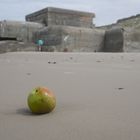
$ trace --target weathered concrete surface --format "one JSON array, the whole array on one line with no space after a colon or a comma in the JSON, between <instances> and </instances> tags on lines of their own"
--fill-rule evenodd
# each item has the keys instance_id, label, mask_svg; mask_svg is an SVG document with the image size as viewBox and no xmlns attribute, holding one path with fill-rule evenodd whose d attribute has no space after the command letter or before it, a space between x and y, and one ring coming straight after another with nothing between
<instances>
[{"instance_id":1,"label":"weathered concrete surface","mask_svg":"<svg viewBox=\"0 0 140 140\"><path fill-rule=\"evenodd\" d=\"M64 9L49 7L44 9L43 9L39 11L33 13L26 16L26 21L29 21L41 23L45 24L46 26L53 25L57 25L72 26L83 27L92 28L93 26L93 19L95 16L95 14L93 13L78 11Z\"/></svg>"},{"instance_id":2,"label":"weathered concrete surface","mask_svg":"<svg viewBox=\"0 0 140 140\"><path fill-rule=\"evenodd\" d=\"M12 52L21 51L37 51L37 46L33 43L22 42L16 41L0 41L0 53Z\"/></svg>"},{"instance_id":3,"label":"weathered concrete surface","mask_svg":"<svg viewBox=\"0 0 140 140\"><path fill-rule=\"evenodd\" d=\"M123 29L121 28L113 28L108 30L105 32L105 34L104 47L103 51L106 52L123 52L124 37L123 36Z\"/></svg>"},{"instance_id":4,"label":"weathered concrete surface","mask_svg":"<svg viewBox=\"0 0 140 140\"><path fill-rule=\"evenodd\" d=\"M32 37L34 32L42 28L43 27L45 27L42 24L30 22L25 22L15 21L11 21L3 20L5 21L0 21L0 40L6 39L6 38L10 40L11 39L17 40L20 41L28 42L32 42Z\"/></svg>"},{"instance_id":5,"label":"weathered concrete surface","mask_svg":"<svg viewBox=\"0 0 140 140\"><path fill-rule=\"evenodd\" d=\"M124 40L124 51L127 52L140 52L140 27L135 27L137 28L127 28L125 29Z\"/></svg>"},{"instance_id":6,"label":"weathered concrete surface","mask_svg":"<svg viewBox=\"0 0 140 140\"><path fill-rule=\"evenodd\" d=\"M126 52L140 52L140 14L126 18L118 20L115 24L107 25L108 26L97 27L99 28L107 30L112 30L114 28L119 27L124 29L124 40L123 51Z\"/></svg>"},{"instance_id":7,"label":"weathered concrete surface","mask_svg":"<svg viewBox=\"0 0 140 140\"><path fill-rule=\"evenodd\" d=\"M104 36L105 32L104 30L85 28L80 28L68 26L49 26L40 31L36 32L34 39L35 42L40 38L45 41L43 42L45 43L43 49L45 51L58 51L79 52L98 52L102 50L104 43Z\"/></svg>"},{"instance_id":8,"label":"weathered concrete surface","mask_svg":"<svg viewBox=\"0 0 140 140\"><path fill-rule=\"evenodd\" d=\"M113 52L117 52L115 51L120 52L122 51L127 52L140 52L140 26L129 27L125 27L123 28L123 32L124 32L122 36L120 31L120 33L115 31L114 32L114 28L119 27L121 26L116 26L116 25L111 28L106 30L105 40L104 51L106 52L110 51Z\"/></svg>"}]
</instances>

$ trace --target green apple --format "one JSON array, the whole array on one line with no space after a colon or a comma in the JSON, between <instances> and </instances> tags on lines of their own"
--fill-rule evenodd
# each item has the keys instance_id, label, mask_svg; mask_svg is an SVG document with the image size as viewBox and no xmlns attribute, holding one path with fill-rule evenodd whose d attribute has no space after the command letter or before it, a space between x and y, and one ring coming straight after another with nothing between
<instances>
[{"instance_id":1,"label":"green apple","mask_svg":"<svg viewBox=\"0 0 140 140\"><path fill-rule=\"evenodd\" d=\"M56 99L53 93L47 88L42 87L38 87L34 89L30 92L30 93L27 100L28 104L29 107L32 112L32 113L39 114L49 113L50 112L55 108L56 104Z\"/></svg>"}]
</instances>

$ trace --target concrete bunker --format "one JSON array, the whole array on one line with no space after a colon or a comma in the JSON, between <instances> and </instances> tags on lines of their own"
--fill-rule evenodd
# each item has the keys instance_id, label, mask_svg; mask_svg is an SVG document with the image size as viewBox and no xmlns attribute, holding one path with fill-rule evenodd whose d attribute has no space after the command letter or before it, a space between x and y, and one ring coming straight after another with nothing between
<instances>
[{"instance_id":1,"label":"concrete bunker","mask_svg":"<svg viewBox=\"0 0 140 140\"><path fill-rule=\"evenodd\" d=\"M94 52L98 52L102 50L104 43L104 36L105 32L106 31L102 30L87 28L80 28L69 26L60 26L56 25L54 26L48 26L41 30L36 32L34 35L34 42L41 38L44 42L43 51L55 51L66 52L64 51L73 52Z\"/></svg>"},{"instance_id":2,"label":"concrete bunker","mask_svg":"<svg viewBox=\"0 0 140 140\"><path fill-rule=\"evenodd\" d=\"M15 21L3 20L5 21L0 21L0 41L5 40L12 40L19 41L28 42L32 42L32 38L34 33L35 32L44 27L43 25L38 23L26 22Z\"/></svg>"},{"instance_id":3,"label":"concrete bunker","mask_svg":"<svg viewBox=\"0 0 140 140\"><path fill-rule=\"evenodd\" d=\"M95 14L93 13L80 11L64 9L52 7L48 7L43 9L28 15L26 15L26 21L28 21L40 23L45 25L46 26L58 25L71 26L79 27L92 28L94 26L93 23L93 19L95 16Z\"/></svg>"},{"instance_id":4,"label":"concrete bunker","mask_svg":"<svg viewBox=\"0 0 140 140\"><path fill-rule=\"evenodd\" d=\"M0 41L17 41L17 38L15 37L0 37Z\"/></svg>"},{"instance_id":5,"label":"concrete bunker","mask_svg":"<svg viewBox=\"0 0 140 140\"><path fill-rule=\"evenodd\" d=\"M44 40L43 51L55 51L84 52L115 52L132 51L133 49L131 44L132 40L133 36L136 36L133 40L133 44L136 50L140 49L139 48L139 39L137 39L137 34L139 35L139 31L138 33L129 34L125 32L125 38L122 28L112 28L108 29L98 28L94 27L93 19L96 15L94 13L79 11L63 9L59 8L49 7L33 13L26 16L26 22L14 21L9 21L5 20L0 22L0 41L11 40L19 42L33 43L37 44L37 40L41 39ZM137 49L135 46L137 43Z\"/></svg>"}]
</instances>

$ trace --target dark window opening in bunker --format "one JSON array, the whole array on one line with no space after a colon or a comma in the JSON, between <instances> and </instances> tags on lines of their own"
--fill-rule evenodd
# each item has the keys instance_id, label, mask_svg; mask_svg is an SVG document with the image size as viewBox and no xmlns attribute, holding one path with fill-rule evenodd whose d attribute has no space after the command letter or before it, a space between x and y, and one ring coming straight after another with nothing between
<instances>
[{"instance_id":1,"label":"dark window opening in bunker","mask_svg":"<svg viewBox=\"0 0 140 140\"><path fill-rule=\"evenodd\" d=\"M13 41L11 40L16 41L17 41L17 38L11 37L0 37L0 41L11 41L9 40Z\"/></svg>"}]
</instances>

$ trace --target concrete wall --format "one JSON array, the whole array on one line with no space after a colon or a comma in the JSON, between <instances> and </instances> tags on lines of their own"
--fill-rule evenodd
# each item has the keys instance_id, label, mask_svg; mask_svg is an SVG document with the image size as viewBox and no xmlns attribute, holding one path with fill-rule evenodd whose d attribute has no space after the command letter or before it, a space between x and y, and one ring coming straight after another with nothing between
<instances>
[{"instance_id":1,"label":"concrete wall","mask_svg":"<svg viewBox=\"0 0 140 140\"><path fill-rule=\"evenodd\" d=\"M94 29L86 28L80 28L68 26L49 26L40 31L36 32L34 39L35 42L39 39L41 38L45 43L43 48L47 51L61 51L78 52L82 51L85 52L97 52L102 51L102 50L104 43L104 37L105 31L103 30Z\"/></svg>"},{"instance_id":2,"label":"concrete wall","mask_svg":"<svg viewBox=\"0 0 140 140\"><path fill-rule=\"evenodd\" d=\"M9 21L3 20L5 21L0 21L0 39L4 39L5 38L10 39L14 39L19 41L32 42L33 33L42 28L43 27L44 27L43 25L38 23L26 22L13 21Z\"/></svg>"},{"instance_id":3,"label":"concrete wall","mask_svg":"<svg viewBox=\"0 0 140 140\"><path fill-rule=\"evenodd\" d=\"M123 51L126 52L140 52L140 15L136 15L134 16L133 16L126 18L118 20L116 23L105 26L98 27L98 29L103 29L107 31L107 32L115 28L122 28L124 29L123 44ZM111 38L113 37L109 36L111 37L110 40L111 41L112 39ZM115 44L117 40L118 39L116 39Z\"/></svg>"},{"instance_id":4,"label":"concrete wall","mask_svg":"<svg viewBox=\"0 0 140 140\"><path fill-rule=\"evenodd\" d=\"M16 41L0 41L0 53L12 52L21 51L37 51L37 46L33 43L22 42Z\"/></svg>"},{"instance_id":5,"label":"concrete wall","mask_svg":"<svg viewBox=\"0 0 140 140\"><path fill-rule=\"evenodd\" d=\"M140 28L125 28L124 37L124 51L127 52L140 52Z\"/></svg>"},{"instance_id":6,"label":"concrete wall","mask_svg":"<svg viewBox=\"0 0 140 140\"><path fill-rule=\"evenodd\" d=\"M26 20L29 21L31 21L41 23L47 25L45 26L57 25L72 26L81 27L92 28L93 26L93 19L95 16L95 14L93 13L77 11L64 9L49 7L44 9L43 9L39 11L33 13L26 16Z\"/></svg>"},{"instance_id":7,"label":"concrete wall","mask_svg":"<svg viewBox=\"0 0 140 140\"><path fill-rule=\"evenodd\" d=\"M140 52L140 15L135 15L137 16L133 16L119 20L117 21L117 25L118 25L124 28L124 51L127 52Z\"/></svg>"},{"instance_id":8,"label":"concrete wall","mask_svg":"<svg viewBox=\"0 0 140 140\"><path fill-rule=\"evenodd\" d=\"M124 50L123 51L124 47L123 49L124 45L124 33L123 35L124 30L121 28L111 28L113 29L106 30L105 34L104 47L103 51L106 52L123 52Z\"/></svg>"}]
</instances>

